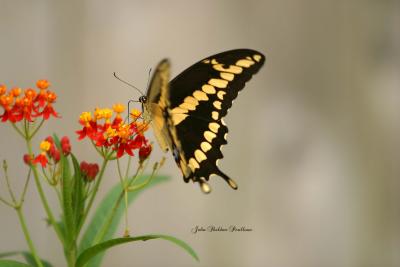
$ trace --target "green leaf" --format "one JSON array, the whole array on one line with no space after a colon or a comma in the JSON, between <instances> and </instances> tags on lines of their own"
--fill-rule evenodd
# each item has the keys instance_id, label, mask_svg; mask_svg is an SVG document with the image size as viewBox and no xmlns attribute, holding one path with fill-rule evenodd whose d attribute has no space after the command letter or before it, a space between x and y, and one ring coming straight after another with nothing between
<instances>
[{"instance_id":1,"label":"green leaf","mask_svg":"<svg viewBox=\"0 0 400 267\"><path fill-rule=\"evenodd\" d=\"M11 251L13 252L8 252L0 253L0 258L3 258L11 256L17 255L23 252L17 251Z\"/></svg>"},{"instance_id":2,"label":"green leaf","mask_svg":"<svg viewBox=\"0 0 400 267\"><path fill-rule=\"evenodd\" d=\"M75 229L72 205L72 191L73 181L71 175L71 171L70 164L68 158L63 155L60 141L57 135L53 133L53 138L56 145L60 152L61 175L62 195L62 202L63 214L62 218L64 223L65 229L65 237L67 249L71 246L75 237Z\"/></svg>"},{"instance_id":3,"label":"green leaf","mask_svg":"<svg viewBox=\"0 0 400 267\"><path fill-rule=\"evenodd\" d=\"M10 252L0 253L0 258L8 257L17 255L21 254L25 259L29 266L37 267L37 265L32 254L30 252L26 251L12 251L14 252ZM41 259L42 262L44 267L52 267L52 264L45 260ZM6 266L15 266L13 265L3 265ZM2 267L4 266L0 264L0 267ZM15 265L18 266L20 265ZM27 265L22 265L25 266ZM1 263L1 259L0 261Z\"/></svg>"},{"instance_id":4,"label":"green leaf","mask_svg":"<svg viewBox=\"0 0 400 267\"><path fill-rule=\"evenodd\" d=\"M38 265L37 265L33 256L30 252L23 252L20 254L22 254L28 264L35 267L38 267ZM52 267L52 263L51 265L49 262L42 259L41 260L44 267Z\"/></svg>"},{"instance_id":5,"label":"green leaf","mask_svg":"<svg viewBox=\"0 0 400 267\"><path fill-rule=\"evenodd\" d=\"M0 260L0 267L33 267L30 265L28 265L24 263L19 262L12 260Z\"/></svg>"},{"instance_id":6,"label":"green leaf","mask_svg":"<svg viewBox=\"0 0 400 267\"><path fill-rule=\"evenodd\" d=\"M75 232L74 229L72 203L72 185L71 172L69 163L68 159L64 156L61 156L62 172L62 186L63 206L63 210L65 222L67 236L67 240L72 240L74 236Z\"/></svg>"},{"instance_id":7,"label":"green leaf","mask_svg":"<svg viewBox=\"0 0 400 267\"><path fill-rule=\"evenodd\" d=\"M84 187L85 185L82 177L79 163L75 156L71 153L71 157L74 169L73 182L73 187L74 189L72 193L72 205L73 209L74 225L77 226L79 225L83 215L84 211Z\"/></svg>"},{"instance_id":8,"label":"green leaf","mask_svg":"<svg viewBox=\"0 0 400 267\"><path fill-rule=\"evenodd\" d=\"M87 249L82 253L79 256L76 262L76 267L80 267L84 266L87 262L98 254L101 253L110 248L118 245L130 242L139 241L145 241L153 239L163 239L171 242L181 247L187 252L195 259L198 261L200 260L195 252L188 244L181 240L171 236L155 234L140 236L136 237L120 238L112 239L96 245Z\"/></svg>"},{"instance_id":9,"label":"green leaf","mask_svg":"<svg viewBox=\"0 0 400 267\"><path fill-rule=\"evenodd\" d=\"M98 206L85 233L84 234L80 243L78 251L80 253L84 250L93 245L94 240L98 240L101 234L101 230L107 223L108 219L112 212L112 210L121 193L121 185L119 183L112 187ZM124 205L122 200L115 213L109 226L103 237L97 243L110 239L113 237L124 213ZM130 192L128 194L128 204L131 204L142 192L151 187L160 183L167 181L170 178L166 176L155 176L149 184L149 185L141 190ZM90 263L89 267L99 267L105 253L101 253L94 259ZM142 176L137 178L134 184L140 184L147 180L150 176Z\"/></svg>"}]
</instances>

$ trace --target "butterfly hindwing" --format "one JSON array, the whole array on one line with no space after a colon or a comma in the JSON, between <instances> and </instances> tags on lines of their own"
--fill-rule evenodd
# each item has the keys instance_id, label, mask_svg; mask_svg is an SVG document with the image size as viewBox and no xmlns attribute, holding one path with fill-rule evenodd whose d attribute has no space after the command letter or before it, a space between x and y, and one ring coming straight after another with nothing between
<instances>
[{"instance_id":1,"label":"butterfly hindwing","mask_svg":"<svg viewBox=\"0 0 400 267\"><path fill-rule=\"evenodd\" d=\"M212 174L218 175L227 181L232 188L237 189L236 184L218 168L217 161L223 157L221 146L227 143L226 136L228 130L222 119L227 113L239 91L244 88L245 84L263 65L265 58L262 54L256 51L247 49L239 49L225 52L209 57L195 64L183 72L171 81L169 85L169 95L165 118L169 130L173 145L175 159L183 174L186 182L190 180L199 182L204 192L209 192L210 188L206 182Z\"/></svg>"}]
</instances>

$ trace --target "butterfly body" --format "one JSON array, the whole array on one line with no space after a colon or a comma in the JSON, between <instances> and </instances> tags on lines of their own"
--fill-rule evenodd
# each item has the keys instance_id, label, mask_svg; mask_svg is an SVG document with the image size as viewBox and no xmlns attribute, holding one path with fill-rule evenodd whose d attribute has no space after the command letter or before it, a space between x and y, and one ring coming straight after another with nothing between
<instances>
[{"instance_id":1,"label":"butterfly body","mask_svg":"<svg viewBox=\"0 0 400 267\"><path fill-rule=\"evenodd\" d=\"M260 52L248 49L238 49L221 53L202 60L187 69L169 82L170 72L170 64L168 60L162 60L158 65L151 80L146 96L141 100L143 107L144 118L150 122L158 142L163 151L171 150L178 167L181 169L185 183L189 181L198 182L203 192L208 193L211 189L207 182L212 174L222 177L233 189L237 189L236 183L220 170L217 165L219 159L223 158L221 146L227 144L226 138L228 130L223 120L239 91L244 88L245 84L263 65L265 58Z\"/></svg>"}]
</instances>

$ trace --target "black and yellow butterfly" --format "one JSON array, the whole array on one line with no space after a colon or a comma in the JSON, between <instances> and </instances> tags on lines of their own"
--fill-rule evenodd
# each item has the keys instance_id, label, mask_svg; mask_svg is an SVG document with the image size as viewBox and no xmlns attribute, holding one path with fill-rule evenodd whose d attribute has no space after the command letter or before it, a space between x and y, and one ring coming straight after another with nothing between
<instances>
[{"instance_id":1,"label":"black and yellow butterfly","mask_svg":"<svg viewBox=\"0 0 400 267\"><path fill-rule=\"evenodd\" d=\"M170 82L170 62L166 59L162 60L158 65L151 80L147 93L138 99L142 103L145 120L150 121L159 144L164 151L171 150L178 166L181 169L185 183L191 180L199 183L203 192L208 193L212 190L207 182L212 174L222 177L233 189L238 189L237 184L218 168L218 160L224 157L219 148L227 143L226 137L228 130L223 120L239 91L244 88L245 84L263 65L265 58L260 52L248 49L237 49L214 55L200 61L184 71Z\"/></svg>"}]
</instances>

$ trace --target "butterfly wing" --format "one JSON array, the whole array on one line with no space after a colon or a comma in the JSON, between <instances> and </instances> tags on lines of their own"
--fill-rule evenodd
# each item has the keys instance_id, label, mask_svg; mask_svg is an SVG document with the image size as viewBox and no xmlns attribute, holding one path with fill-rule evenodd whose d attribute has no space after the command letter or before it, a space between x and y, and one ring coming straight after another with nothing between
<instances>
[{"instance_id":1,"label":"butterfly wing","mask_svg":"<svg viewBox=\"0 0 400 267\"><path fill-rule=\"evenodd\" d=\"M202 60L187 69L171 81L169 85L169 98L166 107L167 114L164 118L173 144L175 159L183 174L185 182L192 181L199 182L203 191L207 193L211 190L207 182L212 174L222 177L232 188L237 189L236 183L220 170L217 165L219 159L223 157L221 146L227 143L226 136L228 129L222 119L227 113L239 91L244 88L245 84L263 65L265 58L260 52L248 49L238 49L221 53Z\"/></svg>"},{"instance_id":2,"label":"butterfly wing","mask_svg":"<svg viewBox=\"0 0 400 267\"><path fill-rule=\"evenodd\" d=\"M172 148L172 144L164 114L165 114L166 107L170 105L169 100L169 89L168 84L170 76L170 64L168 60L164 58L157 66L151 79L147 93L147 99L146 103L144 103L145 119L150 122L153 129L154 134L160 146L164 152L171 148Z\"/></svg>"}]
</instances>

